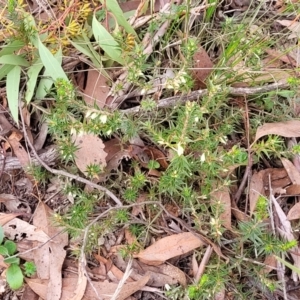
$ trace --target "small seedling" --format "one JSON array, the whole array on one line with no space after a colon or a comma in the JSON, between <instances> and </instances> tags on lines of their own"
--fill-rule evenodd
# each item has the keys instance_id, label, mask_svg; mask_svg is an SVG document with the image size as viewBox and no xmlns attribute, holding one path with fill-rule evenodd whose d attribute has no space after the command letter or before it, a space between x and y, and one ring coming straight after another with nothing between
<instances>
[{"instance_id":1,"label":"small seedling","mask_svg":"<svg viewBox=\"0 0 300 300\"><path fill-rule=\"evenodd\" d=\"M23 273L27 276L32 276L36 271L36 267L33 262L27 262L23 265L24 271L20 268L20 258L15 255L17 248L16 244L12 241L4 239L4 232L2 227L0 225L0 254L4 257L4 261L8 266L6 273L6 278L10 288L13 290L16 290L22 287L24 277Z\"/></svg>"}]
</instances>

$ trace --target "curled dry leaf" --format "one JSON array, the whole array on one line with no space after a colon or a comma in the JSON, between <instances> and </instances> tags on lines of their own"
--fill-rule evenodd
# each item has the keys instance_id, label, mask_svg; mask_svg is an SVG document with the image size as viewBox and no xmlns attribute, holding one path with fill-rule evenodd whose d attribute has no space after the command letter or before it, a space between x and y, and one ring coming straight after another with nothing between
<instances>
[{"instance_id":1,"label":"curled dry leaf","mask_svg":"<svg viewBox=\"0 0 300 300\"><path fill-rule=\"evenodd\" d=\"M110 90L110 88L107 83L107 79L102 73L97 70L91 68L88 70L87 79L87 83L85 88L84 91L83 97L86 103L87 104L93 106L94 106L95 103L99 108L103 108L105 105L107 96Z\"/></svg>"},{"instance_id":2,"label":"curled dry leaf","mask_svg":"<svg viewBox=\"0 0 300 300\"><path fill-rule=\"evenodd\" d=\"M215 191L211 194L212 201L216 202L216 201L221 203L223 212L220 214L220 218L222 222L222 224L226 229L231 230L231 200L229 191L228 187L223 187L222 189Z\"/></svg>"},{"instance_id":3,"label":"curled dry leaf","mask_svg":"<svg viewBox=\"0 0 300 300\"><path fill-rule=\"evenodd\" d=\"M295 184L300 185L300 174L299 172L293 164L292 162L285 158L281 158L281 161L287 173L293 184Z\"/></svg>"},{"instance_id":4,"label":"curled dry leaf","mask_svg":"<svg viewBox=\"0 0 300 300\"><path fill-rule=\"evenodd\" d=\"M62 282L61 273L63 263L66 256L66 250L64 249L68 244L68 234L64 230L64 229L53 225L52 218L53 211L45 204L42 202L40 202L35 212L33 220L33 224L46 233L51 237L51 241L39 248L34 250L35 256L34 260L37 267L37 273L40 279L49 279L47 291L47 300L59 300L61 295Z\"/></svg>"},{"instance_id":5,"label":"curled dry leaf","mask_svg":"<svg viewBox=\"0 0 300 300\"><path fill-rule=\"evenodd\" d=\"M287 218L287 217L277 201L273 195L270 195L270 197L274 206L274 209L276 212L281 224L277 227L279 233L282 237L288 241L292 241L296 239L295 238L292 232L292 228L291 223ZM300 268L300 250L298 246L296 246L289 251L294 261L294 265L298 268ZM293 279L295 280L300 277L300 275L293 272Z\"/></svg>"},{"instance_id":6,"label":"curled dry leaf","mask_svg":"<svg viewBox=\"0 0 300 300\"><path fill-rule=\"evenodd\" d=\"M24 211L22 212L29 213L30 211L30 209L27 204L22 202L15 196L11 194L0 194L0 200L10 212L19 212Z\"/></svg>"},{"instance_id":7,"label":"curled dry leaf","mask_svg":"<svg viewBox=\"0 0 300 300\"><path fill-rule=\"evenodd\" d=\"M0 213L0 225L2 226L6 224L8 222L12 220L18 216L22 214L10 214Z\"/></svg>"},{"instance_id":8,"label":"curled dry leaf","mask_svg":"<svg viewBox=\"0 0 300 300\"><path fill-rule=\"evenodd\" d=\"M287 39L298 38L300 37L300 22L296 22L293 20L277 20L275 21L288 29L293 33L287 37L289 38Z\"/></svg>"},{"instance_id":9,"label":"curled dry leaf","mask_svg":"<svg viewBox=\"0 0 300 300\"><path fill-rule=\"evenodd\" d=\"M147 284L149 277L147 276L143 276L140 280L133 282L125 283L120 292L120 297L119 295L118 300L124 300L131 295L136 292L143 288ZM92 282L94 287L97 291L102 300L110 300L119 284L106 281L102 282L97 282ZM47 293L48 280L34 279L25 279L27 283L35 293L39 295L42 299L46 299ZM70 300L75 289L76 289L77 279L75 276L70 278L63 278L63 285L62 294L60 300ZM88 285L82 300L99 300L90 284Z\"/></svg>"},{"instance_id":10,"label":"curled dry leaf","mask_svg":"<svg viewBox=\"0 0 300 300\"><path fill-rule=\"evenodd\" d=\"M26 170L30 162L29 156L25 149L22 145L17 139L13 138L8 140L12 148L20 163L23 168L24 169Z\"/></svg>"},{"instance_id":11,"label":"curled dry leaf","mask_svg":"<svg viewBox=\"0 0 300 300\"><path fill-rule=\"evenodd\" d=\"M282 60L280 61L284 62L288 64L292 64L295 67L297 67L297 62L291 57L277 50L273 49L268 49L264 50L272 57L272 60L273 62L275 57L275 60Z\"/></svg>"},{"instance_id":12,"label":"curled dry leaf","mask_svg":"<svg viewBox=\"0 0 300 300\"><path fill-rule=\"evenodd\" d=\"M265 274L265 275L269 273L275 269L277 268L277 261L275 257L273 256L275 255L267 255L264 261L264 263L265 267L260 271L260 274Z\"/></svg>"},{"instance_id":13,"label":"curled dry leaf","mask_svg":"<svg viewBox=\"0 0 300 300\"><path fill-rule=\"evenodd\" d=\"M289 211L287 217L288 220L293 220L300 219L300 202L296 203Z\"/></svg>"},{"instance_id":14,"label":"curled dry leaf","mask_svg":"<svg viewBox=\"0 0 300 300\"><path fill-rule=\"evenodd\" d=\"M298 184L294 184L289 186L286 188L286 194L290 196L295 196L295 195L299 196L300 194L300 185Z\"/></svg>"},{"instance_id":15,"label":"curled dry leaf","mask_svg":"<svg viewBox=\"0 0 300 300\"><path fill-rule=\"evenodd\" d=\"M169 259L186 253L201 246L206 245L197 237L188 231L183 233L175 234L161 239L156 242L144 250L141 251L133 257L137 258L144 263L150 265L155 265L153 266L159 265Z\"/></svg>"},{"instance_id":16,"label":"curled dry leaf","mask_svg":"<svg viewBox=\"0 0 300 300\"><path fill-rule=\"evenodd\" d=\"M124 274L121 270L116 267L111 261L97 254L94 254L94 256L100 263L104 263L106 268L106 272L111 271L115 277L119 280L121 280ZM127 280L127 282L131 282L134 280L129 277Z\"/></svg>"},{"instance_id":17,"label":"curled dry leaf","mask_svg":"<svg viewBox=\"0 0 300 300\"><path fill-rule=\"evenodd\" d=\"M200 88L206 88L206 86L205 82L208 77L212 71L213 67L213 64L209 56L205 50L200 46L199 46L198 50L194 55L193 60L194 64L193 66L192 75L195 81L195 84L194 89L197 90Z\"/></svg>"},{"instance_id":18,"label":"curled dry leaf","mask_svg":"<svg viewBox=\"0 0 300 300\"><path fill-rule=\"evenodd\" d=\"M258 201L259 197L259 196L264 195L264 188L263 179L265 171L266 170L262 170L262 171L253 174L251 178L250 185L249 199L250 205L250 216L252 215L255 209L257 201Z\"/></svg>"},{"instance_id":19,"label":"curled dry leaf","mask_svg":"<svg viewBox=\"0 0 300 300\"><path fill-rule=\"evenodd\" d=\"M50 237L42 230L37 228L37 227L26 222L20 219L16 218L11 220L4 225L3 226L4 232L6 237L12 240L21 240L24 238L28 240L41 242L42 243L49 241Z\"/></svg>"},{"instance_id":20,"label":"curled dry leaf","mask_svg":"<svg viewBox=\"0 0 300 300\"><path fill-rule=\"evenodd\" d=\"M87 175L86 169L90 165L99 165L103 170L106 165L106 160L107 152L103 151L105 146L101 139L96 135L88 133L77 135L74 134L72 138L74 143L78 148L75 153L75 160L76 164L80 171Z\"/></svg>"},{"instance_id":21,"label":"curled dry leaf","mask_svg":"<svg viewBox=\"0 0 300 300\"><path fill-rule=\"evenodd\" d=\"M178 283L184 286L186 285L186 277L185 273L178 268L172 265L168 264L162 264L158 266L150 266L141 262L142 261L133 260L132 265L132 271L130 277L136 280L140 279L140 278L146 274L150 276L149 281L147 285L153 287L162 287L166 285L166 284L171 285L178 284ZM126 269L128 262L123 259L120 253L116 253L112 258L116 266L120 269Z\"/></svg>"},{"instance_id":22,"label":"curled dry leaf","mask_svg":"<svg viewBox=\"0 0 300 300\"><path fill-rule=\"evenodd\" d=\"M298 120L292 120L290 121L284 122L270 123L266 123L263 125L258 127L255 138L254 143L260 138L264 136L272 134L279 135L285 137L299 137L300 135L300 121Z\"/></svg>"}]
</instances>

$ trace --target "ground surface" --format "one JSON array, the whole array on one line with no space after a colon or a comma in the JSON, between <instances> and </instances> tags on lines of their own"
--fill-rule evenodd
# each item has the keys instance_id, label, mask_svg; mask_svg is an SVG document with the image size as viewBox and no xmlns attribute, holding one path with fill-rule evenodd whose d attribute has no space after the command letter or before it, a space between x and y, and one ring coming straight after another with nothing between
<instances>
[{"instance_id":1,"label":"ground surface","mask_svg":"<svg viewBox=\"0 0 300 300\"><path fill-rule=\"evenodd\" d=\"M298 1L173 1L166 0L146 1L1 1L0 62L0 203L1 299L228 299L299 299L300 253L298 245L300 210L299 114L300 8Z\"/></svg>"}]
</instances>

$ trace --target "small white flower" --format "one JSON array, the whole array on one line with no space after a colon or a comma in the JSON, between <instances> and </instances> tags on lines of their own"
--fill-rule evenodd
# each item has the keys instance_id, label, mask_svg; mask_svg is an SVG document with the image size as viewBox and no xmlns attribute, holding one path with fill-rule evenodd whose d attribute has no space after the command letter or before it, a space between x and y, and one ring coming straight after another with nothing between
<instances>
[{"instance_id":1,"label":"small white flower","mask_svg":"<svg viewBox=\"0 0 300 300\"><path fill-rule=\"evenodd\" d=\"M180 142L177 146L177 153L180 157L184 152L184 148L181 146Z\"/></svg>"},{"instance_id":2,"label":"small white flower","mask_svg":"<svg viewBox=\"0 0 300 300\"><path fill-rule=\"evenodd\" d=\"M97 118L98 114L98 113L93 112L90 117L92 120L96 118Z\"/></svg>"},{"instance_id":3,"label":"small white flower","mask_svg":"<svg viewBox=\"0 0 300 300\"><path fill-rule=\"evenodd\" d=\"M101 123L105 124L107 121L107 115L101 115L100 118Z\"/></svg>"},{"instance_id":4,"label":"small white flower","mask_svg":"<svg viewBox=\"0 0 300 300\"><path fill-rule=\"evenodd\" d=\"M200 159L201 163L205 162L206 156L205 158L205 153L202 153Z\"/></svg>"}]
</instances>

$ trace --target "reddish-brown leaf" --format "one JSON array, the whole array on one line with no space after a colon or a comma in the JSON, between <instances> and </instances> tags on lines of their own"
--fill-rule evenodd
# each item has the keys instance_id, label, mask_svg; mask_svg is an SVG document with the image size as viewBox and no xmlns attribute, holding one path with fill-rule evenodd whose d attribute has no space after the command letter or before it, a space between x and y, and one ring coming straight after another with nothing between
<instances>
[{"instance_id":1,"label":"reddish-brown leaf","mask_svg":"<svg viewBox=\"0 0 300 300\"><path fill-rule=\"evenodd\" d=\"M189 232L183 232L185 233L176 234L163 238L159 240L144 250L143 250L133 257L139 258L144 264L152 265L159 265L171 258L180 255L184 254L190 251L199 247L203 246L205 244L197 237Z\"/></svg>"}]
</instances>

